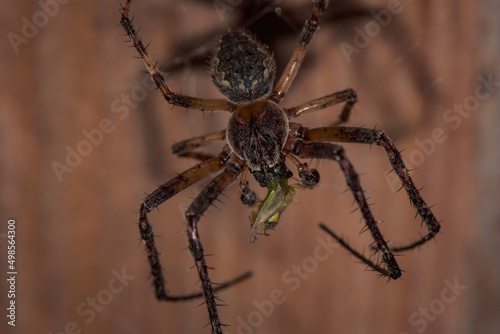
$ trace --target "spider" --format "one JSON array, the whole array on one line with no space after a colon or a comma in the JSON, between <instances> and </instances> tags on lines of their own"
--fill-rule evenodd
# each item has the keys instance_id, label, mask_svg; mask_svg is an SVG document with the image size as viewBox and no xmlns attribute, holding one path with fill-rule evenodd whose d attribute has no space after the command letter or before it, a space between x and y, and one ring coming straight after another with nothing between
<instances>
[{"instance_id":1,"label":"spider","mask_svg":"<svg viewBox=\"0 0 500 334\"><path fill-rule=\"evenodd\" d=\"M441 227L410 177L401 155L391 140L381 130L340 126L348 121L351 109L357 100L356 92L350 88L289 108L283 108L279 104L289 89L299 69L311 41L318 28L319 21L328 4L327 0L316 1L309 19L305 22L296 47L284 71L273 87L276 66L273 56L267 47L259 42L251 33L243 29L234 29L221 36L210 63L210 72L214 83L227 99L204 99L182 95L170 91L163 76L149 55L129 18L130 0L127 0L121 11L121 24L164 98L172 105L203 111L226 111L232 113L227 129L179 142L173 145L173 154L190 157L200 160L199 164L185 171L152 192L141 203L139 213L139 226L141 238L144 242L154 283L157 299L167 301L184 300L204 296L213 333L222 333L215 292L246 278L251 274L245 274L214 289L210 278L198 227L200 218L218 196L239 178L240 196L242 203L255 209L251 216L251 241L256 240L257 236L276 226L282 213L293 200L296 186L287 184L292 174L284 161L288 159L296 167L301 187L312 188L318 184L320 177L318 171L299 160L313 158L334 160L338 163L363 217L364 221L374 240L374 248L381 256L381 263L376 263L355 250L324 224L320 224L321 228L372 269L391 279L397 279L402 275L393 253L415 248L434 238ZM357 174L344 152L343 147L330 142L358 143L381 146L385 150L394 171L398 176L412 203L429 230L426 235L408 245L390 248L384 239L371 212ZM198 293L181 296L168 295L151 225L148 219L148 213L181 191L215 172L219 172L193 201L185 213L189 249L194 259L204 294ZM290 120L303 114L323 109L339 103L345 103L337 121L329 127L309 129ZM250 188L247 179L249 171L260 185L269 189L264 201L257 201L255 192ZM227 142L218 156L205 155L194 150L217 141Z\"/></svg>"}]
</instances>

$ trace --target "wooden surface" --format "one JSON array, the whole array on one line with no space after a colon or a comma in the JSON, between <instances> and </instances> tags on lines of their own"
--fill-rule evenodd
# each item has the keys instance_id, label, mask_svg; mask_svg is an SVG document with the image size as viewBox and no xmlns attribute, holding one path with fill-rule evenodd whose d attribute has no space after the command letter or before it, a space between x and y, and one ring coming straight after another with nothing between
<instances>
[{"instance_id":1,"label":"wooden surface","mask_svg":"<svg viewBox=\"0 0 500 334\"><path fill-rule=\"evenodd\" d=\"M328 239L316 224L321 221L346 237L356 248L367 250L372 238L366 233L358 235L363 225L336 163L312 161L322 175L321 183L315 190L298 190L298 202L287 209L276 231L252 244L248 243L250 211L237 200L237 187L232 187L200 222L202 238L215 281L223 281L248 270L254 270L254 278L219 294L226 306L220 308L222 321L230 325L228 333L500 333L500 236L498 127L500 123L498 86L467 115L449 121L447 109L472 101L481 77L500 80L499 5L493 1L437 1L401 1L401 13L391 15L391 22L348 62L339 45L354 42L357 28L364 29L372 16L325 23L313 41L308 61L282 105L291 106L350 86L357 90L360 101L355 107L350 125L385 129L416 168L411 174L442 224L442 232L435 241L397 258L404 272L401 280L389 282L379 278L339 247L315 260L315 250ZM209 333L207 311L200 301L172 304L155 301L137 225L139 203L145 194L195 163L191 160L173 157L169 148L174 142L225 127L229 114L202 114L168 106L155 90L142 98L143 65L124 41L116 1L73 1L62 5L39 31L14 48L6 35L12 32L22 36L23 16L29 21L42 10L37 2L24 0L3 3L0 15L0 110L0 154L1 269L6 272L6 220L15 218L17 229L17 327L7 326L4 315L0 327L14 333ZM220 18L210 0L206 6L188 1L135 1L131 9L154 58L166 65L180 53L176 47L183 41L233 25L239 4ZM395 243L413 240L425 232L404 194L385 178L390 166L384 151L377 147L346 145L346 150L374 204L372 208L386 237ZM200 287L186 243L183 212L206 180L169 201L151 214L171 293L187 293ZM170 89L202 97L220 96L204 70L187 66L167 78ZM305 126L324 126L336 118L338 107L299 118ZM66 172L58 176L53 166L67 165L68 149L89 151ZM275 54L286 58L295 42L285 37ZM285 20L288 8L310 8L309 1L287 1L282 7ZM378 9L389 8L385 1L355 2ZM0 297L3 313L7 304L5 278ZM293 273L297 266L305 266L310 272ZM440 143L428 144L436 130ZM329 10L347 4L333 1ZM90 147L85 133L95 134ZM133 96L128 108L123 94ZM129 279L115 280L123 272ZM303 20L309 12L302 9Z\"/></svg>"}]
</instances>

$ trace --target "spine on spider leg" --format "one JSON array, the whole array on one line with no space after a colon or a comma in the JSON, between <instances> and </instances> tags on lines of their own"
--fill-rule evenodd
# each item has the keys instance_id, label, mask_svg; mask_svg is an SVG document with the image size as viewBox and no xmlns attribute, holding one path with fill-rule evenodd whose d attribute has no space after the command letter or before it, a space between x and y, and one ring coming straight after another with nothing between
<instances>
[{"instance_id":1,"label":"spine on spider leg","mask_svg":"<svg viewBox=\"0 0 500 334\"><path fill-rule=\"evenodd\" d=\"M398 176L409 197L411 202L426 225L428 229L428 234L419 240L406 246L392 248L396 251L401 251L411 249L419 246L431 239L440 231L440 225L436 218L424 200L411 178L402 158L401 154L394 144L383 131L377 130L354 128L345 128L341 130L347 133L352 142L356 142L370 144L375 144L384 148L389 158L391 165Z\"/></svg>"},{"instance_id":2,"label":"spine on spider leg","mask_svg":"<svg viewBox=\"0 0 500 334\"><path fill-rule=\"evenodd\" d=\"M178 94L172 94L172 93L166 84L165 79L157 68L155 63L149 55L142 41L129 18L128 18L130 2L128 0L122 11L122 17L120 22L130 40L144 62L147 69L156 85L166 100L171 104L178 106L190 107L190 104L186 96Z\"/></svg>"},{"instance_id":3,"label":"spine on spider leg","mask_svg":"<svg viewBox=\"0 0 500 334\"><path fill-rule=\"evenodd\" d=\"M215 172L223 168L230 156L227 152L223 151L219 156L205 161L187 170L159 187L145 198L142 203L149 213L150 212L157 207L178 193L197 182Z\"/></svg>"},{"instance_id":4,"label":"spine on spider leg","mask_svg":"<svg viewBox=\"0 0 500 334\"><path fill-rule=\"evenodd\" d=\"M392 279L396 279L401 276L401 272L397 264L395 259L381 233L370 209L360 183L359 176L345 155L343 148L340 148L337 154L338 158L336 159L345 175L346 180L348 185L351 190L364 218L368 228L370 231L374 239L378 249L381 253L383 259L387 266L387 273Z\"/></svg>"},{"instance_id":5,"label":"spine on spider leg","mask_svg":"<svg viewBox=\"0 0 500 334\"><path fill-rule=\"evenodd\" d=\"M367 202L357 173L352 165L345 155L344 150L341 146L329 143L319 142L312 142L306 143L299 139L290 146L290 150L295 154L301 158L314 158L336 160L339 164L341 169L344 174L347 183L361 212L367 226L387 266L387 271L380 271L377 265L368 265L383 274L389 276L393 279L397 279L401 276L401 272L397 263L394 257L382 235L379 229Z\"/></svg>"},{"instance_id":6,"label":"spine on spider leg","mask_svg":"<svg viewBox=\"0 0 500 334\"><path fill-rule=\"evenodd\" d=\"M413 182L403 161L401 154L397 149L393 142L387 137L383 131L363 128L345 127L340 128L336 127L320 128L308 130L302 130L301 134L303 138L315 141L332 141L367 144L374 144L383 147L389 158L391 165L398 176L409 197L412 204L416 209L418 213L426 224L428 229L428 234L419 240L407 246L393 248L393 250L400 251L410 249L421 245L434 237L440 231L440 225L428 206L421 196L417 188Z\"/></svg>"},{"instance_id":7,"label":"spine on spider leg","mask_svg":"<svg viewBox=\"0 0 500 334\"><path fill-rule=\"evenodd\" d=\"M159 255L155 244L153 231L147 217L148 210L142 202L140 210L139 226L141 238L145 242L145 246L151 270L151 274L153 278L153 282L155 287L155 294L158 300L167 300L168 298L166 293L165 282L161 265L159 259Z\"/></svg>"},{"instance_id":8,"label":"spine on spider leg","mask_svg":"<svg viewBox=\"0 0 500 334\"><path fill-rule=\"evenodd\" d=\"M141 204L140 210L139 227L142 240L144 240L149 263L154 282L156 295L159 300L173 300L166 295L165 282L161 265L159 259L159 254L156 247L154 239L154 234L151 226L148 220L147 214L167 200L181 191L205 177L223 168L230 156L227 152L223 151L218 157L211 159L189 169L161 186L143 200Z\"/></svg>"},{"instance_id":9,"label":"spine on spider leg","mask_svg":"<svg viewBox=\"0 0 500 334\"><path fill-rule=\"evenodd\" d=\"M130 1L127 1L121 12L122 16L120 23L121 24L130 40L142 59L154 82L167 102L173 105L182 107L191 108L202 111L233 110L235 106L224 99L207 99L195 98L171 92L167 85L164 77L158 69L155 63L149 55L132 23L128 17L129 11Z\"/></svg>"},{"instance_id":10,"label":"spine on spider leg","mask_svg":"<svg viewBox=\"0 0 500 334\"><path fill-rule=\"evenodd\" d=\"M127 2L125 7L122 10L122 17L120 22L130 40L144 62L148 71L150 72L151 76L157 87L158 87L169 103L173 103L175 99L173 97L171 92L167 86L164 77L161 75L153 61L147 52L146 48L143 44L134 27L132 23L128 17L129 9L130 2Z\"/></svg>"},{"instance_id":11,"label":"spine on spider leg","mask_svg":"<svg viewBox=\"0 0 500 334\"><path fill-rule=\"evenodd\" d=\"M213 179L195 199L186 211L185 215L188 227L188 237L191 245L189 245L195 261L204 260L201 242L199 242L198 236L192 233L197 233L197 224L200 218L217 197L231 184L235 181L237 177L242 171L242 165L233 162L229 162L224 171Z\"/></svg>"},{"instance_id":12,"label":"spine on spider leg","mask_svg":"<svg viewBox=\"0 0 500 334\"><path fill-rule=\"evenodd\" d=\"M189 248L194 259L203 289L212 327L213 333L222 333L220 328L221 324L218 313L217 306L215 299L215 294L209 274L204 252L203 246L201 242L197 225L202 215L219 195L232 183L236 180L237 176L242 172L243 162L240 158L235 158L229 161L224 171L213 179L194 200L185 213Z\"/></svg>"},{"instance_id":13,"label":"spine on spider leg","mask_svg":"<svg viewBox=\"0 0 500 334\"><path fill-rule=\"evenodd\" d=\"M434 237L440 231L440 225L428 206L420 194L418 189L413 182L403 161L401 153L397 149L392 141L387 137L383 131L376 131L377 141L376 140L377 145L383 146L389 157L391 164L401 181L413 205L427 226L429 233L426 237L422 239L422 243ZM419 246L417 244L412 247Z\"/></svg>"}]
</instances>

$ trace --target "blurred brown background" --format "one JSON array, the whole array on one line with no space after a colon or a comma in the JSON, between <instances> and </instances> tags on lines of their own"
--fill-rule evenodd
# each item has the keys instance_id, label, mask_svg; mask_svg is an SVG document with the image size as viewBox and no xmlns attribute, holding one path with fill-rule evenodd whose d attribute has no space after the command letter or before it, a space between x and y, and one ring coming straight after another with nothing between
<instances>
[{"instance_id":1,"label":"blurred brown background","mask_svg":"<svg viewBox=\"0 0 500 334\"><path fill-rule=\"evenodd\" d=\"M367 249L371 239L367 233L358 235L363 225L337 165L332 162L314 162L323 178L316 190L298 190L299 203L289 206L276 231L252 244L248 243L250 210L239 203L234 185L200 222L201 234L215 280L220 282L252 269L254 278L219 294L227 307L220 308L222 321L231 325L226 333L500 333L500 239L499 108L500 4L496 1L379 1L368 1L332 1L301 71L282 105L291 106L348 87L356 89L360 98L349 125L384 128L415 168L413 178L443 224L437 240L397 258L404 272L401 280L389 282L368 271L343 249L337 248L322 262L314 259L315 249L328 239L316 223L323 222L347 238L358 249ZM4 315L0 327L14 333L209 333L207 310L199 301L173 304L155 301L146 258L137 230L137 211L143 195L196 162L172 156L170 146L177 141L226 127L228 113L205 114L171 107L151 88L135 51L126 44L119 22L119 1L61 1L19 1L3 2L0 17L0 151L1 272L7 272L7 220L16 220L17 243L16 328L7 325ZM266 17L263 39L270 43L282 67L291 53L300 26L310 12L310 1L283 1L267 8L270 13L279 5L282 17L248 13L262 4L245 1L134 1L131 10L154 59L167 66L180 59L186 62L170 69L167 80L171 90L202 97L219 96L203 66L182 56L190 48L205 44L218 32L252 18ZM374 213L386 237L395 243L409 242L425 232L403 192L385 177L390 165L382 148L348 144L345 148L370 196ZM199 285L187 247L182 213L207 180L175 197L150 215L171 292L178 294L197 290ZM323 126L337 118L338 107L299 118L305 126ZM390 24L377 31L376 16L369 11L389 13ZM4 313L8 304L6 279L2 279L0 299ZM281 304L270 306L270 299L277 290L282 291ZM341 49L348 44L358 49L348 57ZM84 155L67 161L69 151L77 150ZM489 87L482 87L477 76L494 81ZM372 37L363 41L358 35L367 28ZM292 271L298 266L305 267L300 275ZM34 30L27 27L34 22L40 26ZM439 142L430 140L437 130Z\"/></svg>"}]
</instances>

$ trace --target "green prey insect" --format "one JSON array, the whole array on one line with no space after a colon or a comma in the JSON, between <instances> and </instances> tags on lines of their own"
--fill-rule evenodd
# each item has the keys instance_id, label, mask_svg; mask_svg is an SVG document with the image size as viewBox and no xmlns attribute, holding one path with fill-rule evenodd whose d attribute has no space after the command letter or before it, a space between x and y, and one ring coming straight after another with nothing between
<instances>
[{"instance_id":1,"label":"green prey insect","mask_svg":"<svg viewBox=\"0 0 500 334\"><path fill-rule=\"evenodd\" d=\"M268 192L266 198L258 206L258 208L251 213L251 232L250 241L253 242L257 239L257 234L263 230L265 235L267 229L272 229L277 226L280 217L284 210L293 202L298 202L294 199L295 195L295 189L296 185L288 185L288 179L275 179L268 186Z\"/></svg>"}]
</instances>

